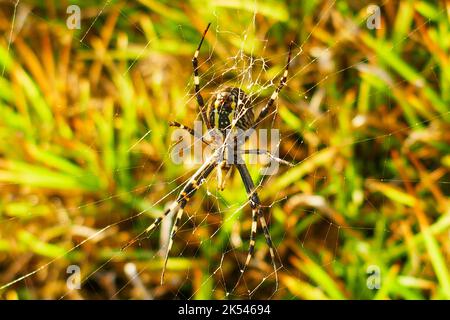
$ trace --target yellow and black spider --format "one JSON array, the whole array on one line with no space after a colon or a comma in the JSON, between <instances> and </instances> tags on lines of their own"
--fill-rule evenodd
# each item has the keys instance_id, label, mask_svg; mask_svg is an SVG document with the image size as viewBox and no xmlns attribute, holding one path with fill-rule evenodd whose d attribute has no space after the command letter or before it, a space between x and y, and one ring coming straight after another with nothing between
<instances>
[{"instance_id":1,"label":"yellow and black spider","mask_svg":"<svg viewBox=\"0 0 450 320\"><path fill-rule=\"evenodd\" d=\"M227 150L237 150L239 137L234 134L236 128L242 130L253 130L267 115L279 93L286 83L291 56L292 42L289 48L287 63L282 77L279 84L255 120L251 104L245 92L239 88L229 87L214 94L206 108L200 91L198 65L198 56L203 42L210 25L208 24L192 60L194 74L195 94L200 110L203 122L213 138L209 141L202 137L195 136L194 130L177 122L170 122L170 126L175 126L188 131L192 135L197 138L201 138L203 142L213 148L212 154L190 178L176 199L163 214L154 221L142 234L150 232L159 226L162 220L171 213L177 212L171 231L168 245L166 251L165 259L161 277L162 284L169 254L172 247L174 238L178 230L185 206L216 166L219 188L223 189L225 180L222 175L222 169L227 168L229 173L232 166L237 168L249 198L250 205L252 209L252 222L250 240L247 257L244 266L241 270L241 275L249 264L254 252L258 218L259 219L270 253L275 275L277 277L274 247L271 238L256 189L245 163L240 156L240 153L266 154L273 160L290 165L289 163L272 155L266 150L245 150L233 153L233 160L223 158ZM249 136L245 136L245 142Z\"/></svg>"}]
</instances>

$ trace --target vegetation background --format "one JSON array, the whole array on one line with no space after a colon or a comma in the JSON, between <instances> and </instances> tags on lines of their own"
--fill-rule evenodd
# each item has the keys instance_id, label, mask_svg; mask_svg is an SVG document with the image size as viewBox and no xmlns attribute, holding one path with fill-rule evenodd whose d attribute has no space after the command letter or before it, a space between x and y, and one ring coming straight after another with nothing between
<instances>
[{"instance_id":1,"label":"vegetation background","mask_svg":"<svg viewBox=\"0 0 450 320\"><path fill-rule=\"evenodd\" d=\"M264 0L165 1L155 0L123 1L7 1L0 2L0 299L109 299L178 298L209 299L242 298L311 299L450 299L450 210L449 206L450 132L450 1L286 1ZM231 177L224 192L218 192L214 177L202 188L188 206L189 220L185 220L171 253L165 284L159 285L162 262L158 249L167 237L167 225L125 250L120 249L160 214L195 167L191 163L175 164L169 158L172 128L167 125L170 119L190 125L199 116L193 93L191 59L206 24L213 22L200 56L205 98L222 85L239 85L245 75L261 78L250 87L262 102L270 96L274 86L258 87L258 83L276 83L284 65L289 41L294 40L294 55L289 80L277 102L277 114L261 126L281 129L280 155L297 166L280 168L279 173L262 181L258 166L250 166L253 179L263 182L259 190L270 224L270 230L282 265L278 271L279 285L277 289L263 235L258 235L255 260L240 284L232 291L247 251L251 221L244 188L237 174ZM81 9L81 29L69 30L67 8L76 3ZM81 289L68 289L69 265L81 268ZM380 28L367 28L367 20L374 17L367 9L370 3L380 6ZM250 60L256 68L247 67Z\"/></svg>"}]
</instances>

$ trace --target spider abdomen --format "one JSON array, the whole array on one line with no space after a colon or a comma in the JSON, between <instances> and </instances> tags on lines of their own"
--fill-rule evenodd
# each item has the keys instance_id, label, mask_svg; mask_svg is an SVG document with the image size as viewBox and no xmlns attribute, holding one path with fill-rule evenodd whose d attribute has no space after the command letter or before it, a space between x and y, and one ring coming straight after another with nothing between
<instances>
[{"instance_id":1,"label":"spider abdomen","mask_svg":"<svg viewBox=\"0 0 450 320\"><path fill-rule=\"evenodd\" d=\"M238 88L232 87L228 87L221 91L220 91L213 96L207 110L208 121L211 127L219 129L224 135L228 129L232 129L233 119L235 122L235 126L240 129L245 130L249 129L253 125L254 115L250 105L250 101L244 91Z\"/></svg>"}]
</instances>

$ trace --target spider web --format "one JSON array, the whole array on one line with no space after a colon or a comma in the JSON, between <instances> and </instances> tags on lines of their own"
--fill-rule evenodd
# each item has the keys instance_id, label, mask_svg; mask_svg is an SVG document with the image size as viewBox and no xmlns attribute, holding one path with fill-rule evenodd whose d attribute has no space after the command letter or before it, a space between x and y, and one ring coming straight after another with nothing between
<instances>
[{"instance_id":1,"label":"spider web","mask_svg":"<svg viewBox=\"0 0 450 320\"><path fill-rule=\"evenodd\" d=\"M342 106L330 105L324 101L326 93L322 85L333 77L352 69L367 70L369 58L362 57L358 63L335 69L330 53L344 40L338 39L326 47L318 46L311 50L314 54L304 52L304 47L310 43L313 30L329 20L336 1L330 1L324 5L322 12L316 16L313 26L301 43L294 43L292 65L286 86L262 127L278 128L290 110L286 105L296 108L305 124L302 130L281 132L280 157L294 164L295 168L281 167L278 173L264 178L258 175L261 166L248 166L260 196L277 253L277 271L272 269L267 247L259 225L255 254L242 279L238 278L247 253L251 221L249 204L245 190L237 174L233 175L222 193L218 189L214 171L185 208L183 220L170 253L166 282L159 286L160 273L173 217L168 215L159 228L139 238L137 242L123 251L121 247L136 237L174 200L185 183L198 166L189 162L179 166L169 180L164 170L172 165L170 157L175 141L169 148L157 150L162 160L158 165L145 158L137 167L117 168L115 174L137 168L136 180L152 181L129 190L121 191L71 207L63 205L62 209L74 215L83 210L90 210L111 205L112 200L131 197L132 214L118 215L106 219L103 227L76 226L86 235L83 239L58 256L20 276L16 273L0 286L2 291L14 286L34 288L34 282L56 270L65 270L67 256L80 251L102 250L105 255L95 267L87 270L82 266L81 290L67 289L53 298L74 298L96 296L113 299L122 298L200 298L207 294L212 298L279 298L290 294L294 298L299 297L288 290L292 279L301 279L306 273L299 264L317 265L334 275L343 266L336 261L343 237L359 237L363 232L375 232L375 226L360 225L332 207L326 196L297 191L290 194L283 190L289 186L289 170L299 171L301 179L313 186L327 184L327 173L321 167L322 158L332 158L334 153L325 147L315 149L305 145L311 143L311 135L321 136L321 130L335 126ZM254 2L252 22L239 34L221 23L221 15L214 10L213 26L199 56L200 76L203 97L207 100L214 92L229 86L236 86L246 91L255 107L256 116L277 85L286 61L287 47L268 54L266 49L272 46L270 35L261 39L251 38L258 30L258 3ZM190 126L188 119L200 120L201 116L195 103L193 76L186 73L187 82L183 101L178 104L186 110L172 110L166 120L176 120ZM391 136L411 126L341 144L342 148L352 145L373 143L381 140L390 145ZM143 58L145 51L152 44L150 39L122 75L136 72L146 73L146 63L155 63ZM309 74L317 65L330 70L326 76L314 78L307 89L296 91L291 87ZM232 39L240 44L240 49L224 60L218 59L223 39ZM148 128L126 151L138 154L154 129ZM379 212L384 203L374 203L363 194L357 194L374 212ZM300 174L311 159L317 159L318 165L313 165L313 174ZM380 176L372 178L373 182L388 181L383 167ZM81 46L91 48L85 33L79 40ZM109 1L105 1L103 8L92 21L96 21L110 5ZM146 209L142 209L137 200L143 197L148 197ZM265 191L272 185L281 186L272 195ZM367 17L363 16L355 27L364 27ZM132 230L128 235L111 239L124 230ZM259 47L248 50L249 37ZM120 11L120 18L128 23L132 19ZM367 120L362 117L357 117L352 120L357 125ZM183 39L186 26L180 25L179 30ZM292 265L303 271L300 278ZM16 223L18 219L12 218L3 223ZM33 19L44 19L33 11ZM148 77L165 77L155 72ZM401 83L392 82L391 88L399 87ZM32 263L29 258L23 258L23 264ZM275 283L275 271L279 277L279 282ZM139 26L134 25L137 31L143 33ZM390 157L386 152L384 163ZM428 120L416 125L426 124Z\"/></svg>"}]
</instances>

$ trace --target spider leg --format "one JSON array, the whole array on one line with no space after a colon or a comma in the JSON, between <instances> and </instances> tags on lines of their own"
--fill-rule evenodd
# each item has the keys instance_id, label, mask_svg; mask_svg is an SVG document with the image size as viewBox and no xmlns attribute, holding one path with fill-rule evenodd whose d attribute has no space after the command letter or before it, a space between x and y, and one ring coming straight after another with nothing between
<instances>
[{"instance_id":1,"label":"spider leg","mask_svg":"<svg viewBox=\"0 0 450 320\"><path fill-rule=\"evenodd\" d=\"M216 165L215 163L211 162L207 162L193 175L185 186L180 193L175 203L174 210L179 206L177 215L174 223L171 230L169 242L167 247L166 252L161 278L161 285L164 281L164 277L169 255L171 249L173 244L173 241L178 230L183 212L186 205L195 193L205 181ZM158 224L158 226L162 219L162 217ZM172 206L168 209L172 209Z\"/></svg>"},{"instance_id":2,"label":"spider leg","mask_svg":"<svg viewBox=\"0 0 450 320\"><path fill-rule=\"evenodd\" d=\"M164 218L170 214L168 213L174 212L177 208L179 204L176 200L170 206L168 209L166 209L162 215L154 220L152 224L143 231L136 237L129 241L126 245L121 248L121 250L124 250L136 242L140 240L142 235L149 233L153 230L157 228L161 223Z\"/></svg>"},{"instance_id":3,"label":"spider leg","mask_svg":"<svg viewBox=\"0 0 450 320\"><path fill-rule=\"evenodd\" d=\"M254 124L253 128L257 126L267 115L269 110L272 106L278 96L278 95L281 90L285 85L287 80L288 72L291 59L292 43L293 45L292 41L289 46L289 50L287 62L282 78L281 78L278 86L275 90L267 103L263 108L254 123Z\"/></svg>"},{"instance_id":4,"label":"spider leg","mask_svg":"<svg viewBox=\"0 0 450 320\"><path fill-rule=\"evenodd\" d=\"M195 133L194 129L193 129L182 124L178 122L174 121L169 121L169 126L176 127L181 128L179 129L185 130L195 138L197 139L201 139L204 144L210 145L210 142L208 141L203 137L202 137Z\"/></svg>"},{"instance_id":5,"label":"spider leg","mask_svg":"<svg viewBox=\"0 0 450 320\"><path fill-rule=\"evenodd\" d=\"M267 150L259 149L251 149L249 150L243 150L242 153L247 154L248 154L267 155L269 158L279 163L290 166L291 167L295 166L295 165L287 161L275 156Z\"/></svg>"},{"instance_id":6,"label":"spider leg","mask_svg":"<svg viewBox=\"0 0 450 320\"><path fill-rule=\"evenodd\" d=\"M256 233L256 220L259 219L265 238L267 245L268 245L275 276L276 284L276 288L278 288L278 281L277 266L275 260L275 252L272 241L263 212L258 194L256 192L255 186L247 168L245 164L235 163L236 166L239 172L247 192L250 201L250 205L252 209L252 226L249 247L247 256L246 261L244 266L241 270L241 277L249 264L252 257L254 253Z\"/></svg>"},{"instance_id":7,"label":"spider leg","mask_svg":"<svg viewBox=\"0 0 450 320\"><path fill-rule=\"evenodd\" d=\"M161 285L162 283L163 285L165 272L169 256L170 251L173 245L173 242L176 234L179 228L179 227L184 210L181 206L178 210L175 220L175 221L172 227L169 240L166 251L165 256L163 268L161 276Z\"/></svg>"},{"instance_id":8,"label":"spider leg","mask_svg":"<svg viewBox=\"0 0 450 320\"><path fill-rule=\"evenodd\" d=\"M135 238L127 243L122 249L123 250L139 240L143 234L149 233L158 227L161 223L163 219L169 215L169 213L173 212L178 209L178 213L172 228L169 243L166 250L166 255L160 283L163 283L164 275L170 250L173 244L174 237L178 229L184 208L195 193L205 181L216 165L216 163L210 160L210 161L204 163L192 176L182 190L177 198L161 216L155 219L153 223L142 232Z\"/></svg>"},{"instance_id":9,"label":"spider leg","mask_svg":"<svg viewBox=\"0 0 450 320\"><path fill-rule=\"evenodd\" d=\"M197 49L194 54L192 61L194 71L194 75L195 93L198 104L200 108L202 119L208 129L211 129L209 122L207 121L207 117L203 98L200 91L200 86L199 84L200 82L198 70L198 56L203 42L207 32L211 24L210 22L203 33L203 35Z\"/></svg>"}]
</instances>

